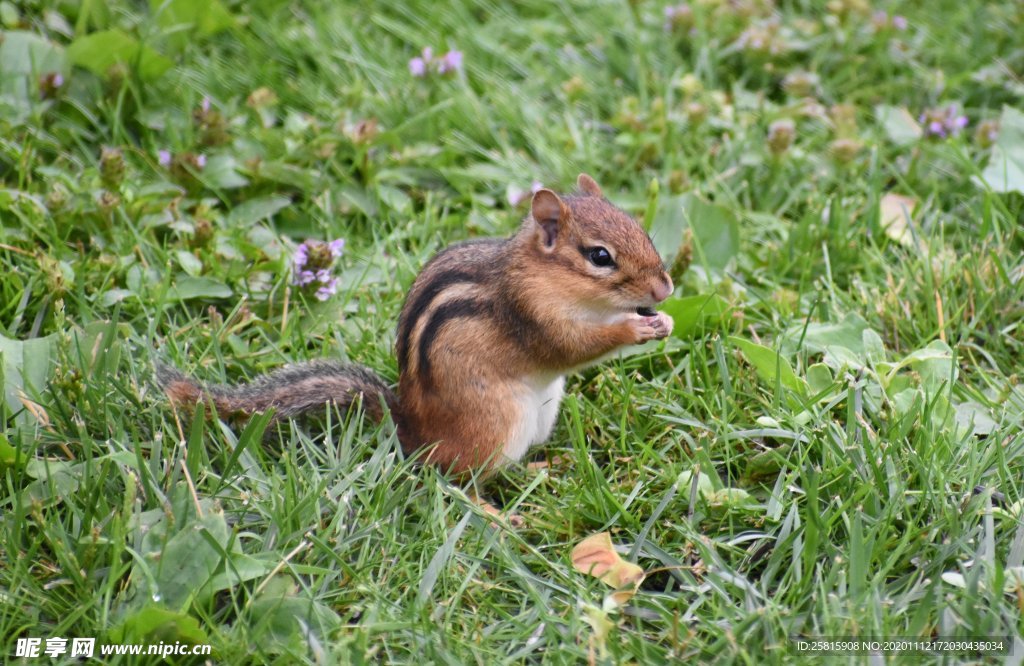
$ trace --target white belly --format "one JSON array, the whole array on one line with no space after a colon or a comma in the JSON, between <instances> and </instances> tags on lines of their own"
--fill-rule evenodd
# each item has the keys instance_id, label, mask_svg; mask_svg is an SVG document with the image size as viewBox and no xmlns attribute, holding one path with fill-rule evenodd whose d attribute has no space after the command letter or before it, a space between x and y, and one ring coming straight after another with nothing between
<instances>
[{"instance_id":1,"label":"white belly","mask_svg":"<svg viewBox=\"0 0 1024 666\"><path fill-rule=\"evenodd\" d=\"M504 457L512 461L518 461L523 457L531 446L545 441L549 436L555 424L561 399L563 395L565 378L559 375L552 375L525 378L519 398L520 408L519 421L503 450Z\"/></svg>"}]
</instances>

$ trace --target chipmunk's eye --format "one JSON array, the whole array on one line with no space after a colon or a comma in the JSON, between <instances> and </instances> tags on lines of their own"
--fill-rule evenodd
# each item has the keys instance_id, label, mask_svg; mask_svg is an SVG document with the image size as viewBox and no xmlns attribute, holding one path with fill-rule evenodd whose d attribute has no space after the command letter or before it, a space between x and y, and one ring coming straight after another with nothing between
<instances>
[{"instance_id":1,"label":"chipmunk's eye","mask_svg":"<svg viewBox=\"0 0 1024 666\"><path fill-rule=\"evenodd\" d=\"M615 264L610 253L606 248L598 246L598 247L589 248L587 251L587 256L591 263L599 267L605 267L614 266Z\"/></svg>"}]
</instances>

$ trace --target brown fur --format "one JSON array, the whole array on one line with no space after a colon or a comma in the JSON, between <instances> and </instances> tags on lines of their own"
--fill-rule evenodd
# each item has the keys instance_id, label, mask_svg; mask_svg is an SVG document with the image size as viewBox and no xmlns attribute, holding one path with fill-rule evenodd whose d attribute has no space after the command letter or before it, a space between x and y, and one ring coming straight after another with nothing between
<instances>
[{"instance_id":1,"label":"brown fur","mask_svg":"<svg viewBox=\"0 0 1024 666\"><path fill-rule=\"evenodd\" d=\"M408 293L398 324L399 399L365 369L312 364L273 374L247 387L203 389L178 373L163 373L162 385L173 402L185 404L208 396L220 412L254 412L274 406L281 416L291 416L330 400L346 407L360 393L370 416L380 418L382 396L394 415L404 449L410 454L428 445L427 461L458 473L476 469L493 469L503 462L501 452L521 418L521 395L532 376L558 376L602 357L619 347L667 335L663 318L636 315L637 307L651 307L671 293L671 282L650 239L637 222L605 199L598 185L585 174L578 179L579 194L562 198L545 189L534 196L531 214L512 238L466 242L445 249L425 265ZM597 267L587 257L588 248L605 247L615 259L615 269Z\"/></svg>"}]
</instances>

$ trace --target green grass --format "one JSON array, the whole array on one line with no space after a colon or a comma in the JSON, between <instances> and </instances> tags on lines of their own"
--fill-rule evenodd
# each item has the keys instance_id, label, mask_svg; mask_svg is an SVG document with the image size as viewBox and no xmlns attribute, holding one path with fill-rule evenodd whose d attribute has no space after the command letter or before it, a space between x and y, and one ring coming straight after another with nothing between
<instances>
[{"instance_id":1,"label":"green grass","mask_svg":"<svg viewBox=\"0 0 1024 666\"><path fill-rule=\"evenodd\" d=\"M0 654L14 656L17 637L97 637L98 642L209 642L220 663L620 663L801 661L790 636L1011 636L1020 661L1024 589L1024 390L1020 386L1024 345L1024 183L990 189L997 156L1024 152L1007 120L1022 108L1021 5L1015 2L831 3L692 2L693 29L665 30L664 4L651 2L251 3L88 3L35 0L0 7L0 339L6 395L0 416ZM395 380L394 331L404 294L422 265L439 249L462 238L510 234L526 211L507 202L508 187L569 189L581 170L593 174L610 198L650 225L657 245L682 273L671 309L682 335L574 376L551 442L535 452L547 469L512 466L484 490L526 520L522 530L494 526L453 482L402 457L392 429L329 413L327 428L282 425L280 437L264 438L265 418L239 428L173 413L153 383L153 361L167 360L205 381L238 381L290 362L326 357L356 360ZM604 605L611 588L572 568L572 546L601 530L649 574L627 606ZM290 252L305 238L346 239L338 293L323 304L290 284ZM957 104L971 124L951 139L907 138L879 107L906 109L911 126L925 109ZM425 47L464 52L463 71L414 79L406 64ZM918 202L906 234L885 227L879 204L891 192ZM235 24L202 30L179 24L193 7L222 7ZM138 40L112 68L113 27ZM873 27L876 9L905 14L908 28ZM793 145L775 154L775 143L782 118L794 120ZM65 79L55 94L41 95L40 78L58 70ZM995 150L975 130L1003 117ZM759 52L749 27L780 48ZM92 52L81 46L90 33L106 39ZM818 77L799 91L801 70Z\"/></svg>"}]
</instances>

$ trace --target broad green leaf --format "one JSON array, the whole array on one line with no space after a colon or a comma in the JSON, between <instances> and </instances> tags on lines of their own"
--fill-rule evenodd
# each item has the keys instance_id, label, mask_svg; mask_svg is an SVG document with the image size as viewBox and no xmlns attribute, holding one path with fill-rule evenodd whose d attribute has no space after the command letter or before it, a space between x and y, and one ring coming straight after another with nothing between
<instances>
[{"instance_id":1,"label":"broad green leaf","mask_svg":"<svg viewBox=\"0 0 1024 666\"><path fill-rule=\"evenodd\" d=\"M759 378L768 385L774 387L777 382L789 389L802 395L806 395L807 385L804 380L796 376L789 362L772 349L736 336L729 336L729 341L741 350L748 361L754 368Z\"/></svg>"},{"instance_id":2,"label":"broad green leaf","mask_svg":"<svg viewBox=\"0 0 1024 666\"><path fill-rule=\"evenodd\" d=\"M994 191L1002 193L1014 191L1024 194L1024 112L1004 105L1000 119L999 133L994 144L988 165L984 170L980 178L985 185Z\"/></svg>"},{"instance_id":3,"label":"broad green leaf","mask_svg":"<svg viewBox=\"0 0 1024 666\"><path fill-rule=\"evenodd\" d=\"M886 105L877 105L875 109L875 115L877 120L882 126L890 140L898 146L905 146L917 142L923 134L923 130L906 108Z\"/></svg>"},{"instance_id":4,"label":"broad green leaf","mask_svg":"<svg viewBox=\"0 0 1024 666\"><path fill-rule=\"evenodd\" d=\"M156 562L149 565L154 574L156 587L153 594L158 594L162 602L172 609L186 610L190 602L213 578L223 559L221 551L225 550L228 542L228 529L222 509L217 508L188 523L168 540L160 552ZM220 550L210 543L210 539L220 546Z\"/></svg>"},{"instance_id":5,"label":"broad green leaf","mask_svg":"<svg viewBox=\"0 0 1024 666\"><path fill-rule=\"evenodd\" d=\"M208 584L200 591L204 596L223 590L232 588L243 582L263 577L271 573L280 561L276 555L261 554L262 559L239 552L232 552L228 562L221 567L222 571L210 578Z\"/></svg>"},{"instance_id":6,"label":"broad green leaf","mask_svg":"<svg viewBox=\"0 0 1024 666\"><path fill-rule=\"evenodd\" d=\"M249 180L240 174L238 163L234 156L226 154L218 154L208 158L207 162L204 168L196 174L198 179L206 186L212 189L235 189L243 187L249 184Z\"/></svg>"},{"instance_id":7,"label":"broad green leaf","mask_svg":"<svg viewBox=\"0 0 1024 666\"><path fill-rule=\"evenodd\" d=\"M33 33L17 30L0 32L0 102L0 111L12 120L23 120L31 111L32 105L38 98L38 81L41 76L52 73L68 74L69 66L63 48ZM1 111L5 106L12 107L13 113Z\"/></svg>"},{"instance_id":8,"label":"broad green leaf","mask_svg":"<svg viewBox=\"0 0 1024 666\"><path fill-rule=\"evenodd\" d=\"M720 296L712 293L682 297L682 298L671 297L659 305L659 309L672 317L674 322L673 335L683 339L688 339L695 333L708 329L718 329L727 327L732 314L732 306Z\"/></svg>"},{"instance_id":9,"label":"broad green leaf","mask_svg":"<svg viewBox=\"0 0 1024 666\"><path fill-rule=\"evenodd\" d=\"M197 277L181 274L175 281L170 290L171 297L182 300L202 298L218 299L231 297L234 293L229 286L218 280L207 277Z\"/></svg>"},{"instance_id":10,"label":"broad green leaf","mask_svg":"<svg viewBox=\"0 0 1024 666\"><path fill-rule=\"evenodd\" d=\"M0 26L7 28L14 28L19 26L21 22L20 14L17 8L8 0L2 0L0 3Z\"/></svg>"},{"instance_id":11,"label":"broad green leaf","mask_svg":"<svg viewBox=\"0 0 1024 666\"><path fill-rule=\"evenodd\" d=\"M975 435L989 435L998 427L998 422L993 418L989 409L974 401L967 401L955 405L955 418L958 428Z\"/></svg>"},{"instance_id":12,"label":"broad green leaf","mask_svg":"<svg viewBox=\"0 0 1024 666\"><path fill-rule=\"evenodd\" d=\"M68 74L68 65L63 48L32 32L12 30L3 32L0 42L0 71L4 73L4 78L16 76L37 78L45 74L58 72L62 74Z\"/></svg>"},{"instance_id":13,"label":"broad green leaf","mask_svg":"<svg viewBox=\"0 0 1024 666\"><path fill-rule=\"evenodd\" d=\"M99 76L105 76L113 64L122 63L137 68L139 77L148 81L155 80L173 66L173 62L148 46L140 44L137 39L118 29L111 29L94 33L75 39L69 46L67 52L72 63L90 70Z\"/></svg>"},{"instance_id":14,"label":"broad green leaf","mask_svg":"<svg viewBox=\"0 0 1024 666\"><path fill-rule=\"evenodd\" d=\"M671 265L677 255L685 237L684 229L692 229L693 263L721 272L738 253L740 246L740 229L738 217L729 209L723 206L706 202L690 192L682 195L667 197L659 201L650 232L651 238L666 264Z\"/></svg>"},{"instance_id":15,"label":"broad green leaf","mask_svg":"<svg viewBox=\"0 0 1024 666\"><path fill-rule=\"evenodd\" d=\"M827 347L844 347L864 363L864 351L863 334L869 327L866 321L858 314L850 312L840 322L818 323L810 323L804 328L803 324L796 325L788 329L782 337L781 344L782 353L788 356L797 353L801 348L816 353L824 352Z\"/></svg>"},{"instance_id":16,"label":"broad green leaf","mask_svg":"<svg viewBox=\"0 0 1024 666\"><path fill-rule=\"evenodd\" d=\"M894 413L901 419L911 415L916 415L919 411L924 398L918 388L907 388L896 393L891 397L891 402Z\"/></svg>"},{"instance_id":17,"label":"broad green leaf","mask_svg":"<svg viewBox=\"0 0 1024 666\"><path fill-rule=\"evenodd\" d=\"M100 296L99 303L104 307L110 307L130 297L135 296L135 294L132 290L119 288L114 288L103 292Z\"/></svg>"},{"instance_id":18,"label":"broad green leaf","mask_svg":"<svg viewBox=\"0 0 1024 666\"><path fill-rule=\"evenodd\" d=\"M0 357L2 357L4 396L9 412L14 413L22 412L24 406L19 396L23 393L30 398L39 394L46 388L54 370L54 356L56 349L56 333L48 336L23 341L10 339L0 335ZM31 416L25 413L18 417L28 419Z\"/></svg>"},{"instance_id":19,"label":"broad green leaf","mask_svg":"<svg viewBox=\"0 0 1024 666\"><path fill-rule=\"evenodd\" d=\"M862 341L865 357L868 363L874 365L880 363L884 363L886 359L886 351L882 340L878 333L871 329L865 329L862 334Z\"/></svg>"},{"instance_id":20,"label":"broad green leaf","mask_svg":"<svg viewBox=\"0 0 1024 666\"><path fill-rule=\"evenodd\" d=\"M396 187L385 185L378 185L377 192L379 199L389 208L399 214L408 214L412 209L412 200L404 191Z\"/></svg>"},{"instance_id":21,"label":"broad green leaf","mask_svg":"<svg viewBox=\"0 0 1024 666\"><path fill-rule=\"evenodd\" d=\"M311 169L305 169L297 165L288 163L282 160L267 160L259 163L257 167L248 174L261 181L271 181L289 186L298 190L305 191L314 189L319 178L319 174Z\"/></svg>"},{"instance_id":22,"label":"broad green leaf","mask_svg":"<svg viewBox=\"0 0 1024 666\"><path fill-rule=\"evenodd\" d=\"M791 445L786 444L776 449L757 451L748 456L743 478L748 481L755 481L767 478L776 477L782 468L786 454L790 451Z\"/></svg>"},{"instance_id":23,"label":"broad green leaf","mask_svg":"<svg viewBox=\"0 0 1024 666\"><path fill-rule=\"evenodd\" d=\"M947 391L950 385L957 380L957 370L954 365L952 349L939 339L930 343L925 348L911 352L900 365L911 365L921 378L921 386L930 393L940 389L944 384Z\"/></svg>"},{"instance_id":24,"label":"broad green leaf","mask_svg":"<svg viewBox=\"0 0 1024 666\"><path fill-rule=\"evenodd\" d=\"M817 363L810 366L807 370L805 378L811 393L817 395L834 388L834 379L831 371L827 365L823 363Z\"/></svg>"},{"instance_id":25,"label":"broad green leaf","mask_svg":"<svg viewBox=\"0 0 1024 666\"><path fill-rule=\"evenodd\" d=\"M743 489L735 488L724 488L707 494L706 499L710 504L721 505L728 507L733 506L742 506L750 503L751 499L749 493Z\"/></svg>"},{"instance_id":26,"label":"broad green leaf","mask_svg":"<svg viewBox=\"0 0 1024 666\"><path fill-rule=\"evenodd\" d=\"M108 634L112 642L121 643L145 643L155 641L173 643L178 641L191 644L205 644L211 642L196 619L182 612L176 612L153 603L128 614L124 620Z\"/></svg>"},{"instance_id":27,"label":"broad green leaf","mask_svg":"<svg viewBox=\"0 0 1024 666\"><path fill-rule=\"evenodd\" d=\"M277 196L248 200L231 210L227 217L227 224L231 227L247 227L272 216L292 203L289 198Z\"/></svg>"},{"instance_id":28,"label":"broad green leaf","mask_svg":"<svg viewBox=\"0 0 1024 666\"><path fill-rule=\"evenodd\" d=\"M98 30L107 28L110 23L111 15L111 10L108 6L107 0L81 0L78 6L78 14L74 30L75 34L85 34L90 27Z\"/></svg>"},{"instance_id":29,"label":"broad green leaf","mask_svg":"<svg viewBox=\"0 0 1024 666\"><path fill-rule=\"evenodd\" d=\"M294 587L286 577L281 576L271 580L260 595L253 600L249 608L250 637L264 650L277 651L283 647L315 654L321 653L324 646L341 626L342 622L337 613L328 606L305 596L297 595ZM315 662L326 663L327 659L322 656Z\"/></svg>"},{"instance_id":30,"label":"broad green leaf","mask_svg":"<svg viewBox=\"0 0 1024 666\"><path fill-rule=\"evenodd\" d=\"M930 421L933 427L937 429L948 430L956 427L956 412L951 402L948 397L950 391L944 391L936 393L929 397L927 405L930 412Z\"/></svg>"},{"instance_id":31,"label":"broad green leaf","mask_svg":"<svg viewBox=\"0 0 1024 666\"><path fill-rule=\"evenodd\" d=\"M202 261L192 253L185 250L178 250L174 252L178 263L184 272L189 275L195 277L199 276L202 272L203 268Z\"/></svg>"},{"instance_id":32,"label":"broad green leaf","mask_svg":"<svg viewBox=\"0 0 1024 666\"><path fill-rule=\"evenodd\" d=\"M26 463L26 474L37 480L30 483L22 490L23 502L30 503L37 502L46 505L60 502L72 496L80 487L83 470L81 466L59 461L45 461L34 459Z\"/></svg>"},{"instance_id":33,"label":"broad green leaf","mask_svg":"<svg viewBox=\"0 0 1024 666\"><path fill-rule=\"evenodd\" d=\"M683 497L688 504L692 486L694 482L694 472L691 470L686 470L678 475L677 480L677 484L683 494ZM710 477L706 474L698 471L696 484L697 494L703 498L714 492L714 485Z\"/></svg>"},{"instance_id":34,"label":"broad green leaf","mask_svg":"<svg viewBox=\"0 0 1024 666\"><path fill-rule=\"evenodd\" d=\"M219 0L150 0L150 8L158 24L168 32L167 38L174 50L181 50L188 42L192 35L209 36L235 26L237 21Z\"/></svg>"},{"instance_id":35,"label":"broad green leaf","mask_svg":"<svg viewBox=\"0 0 1024 666\"><path fill-rule=\"evenodd\" d=\"M4 434L0 432L0 466L9 465L13 465L17 457L17 451L10 443L8 437Z\"/></svg>"}]
</instances>

